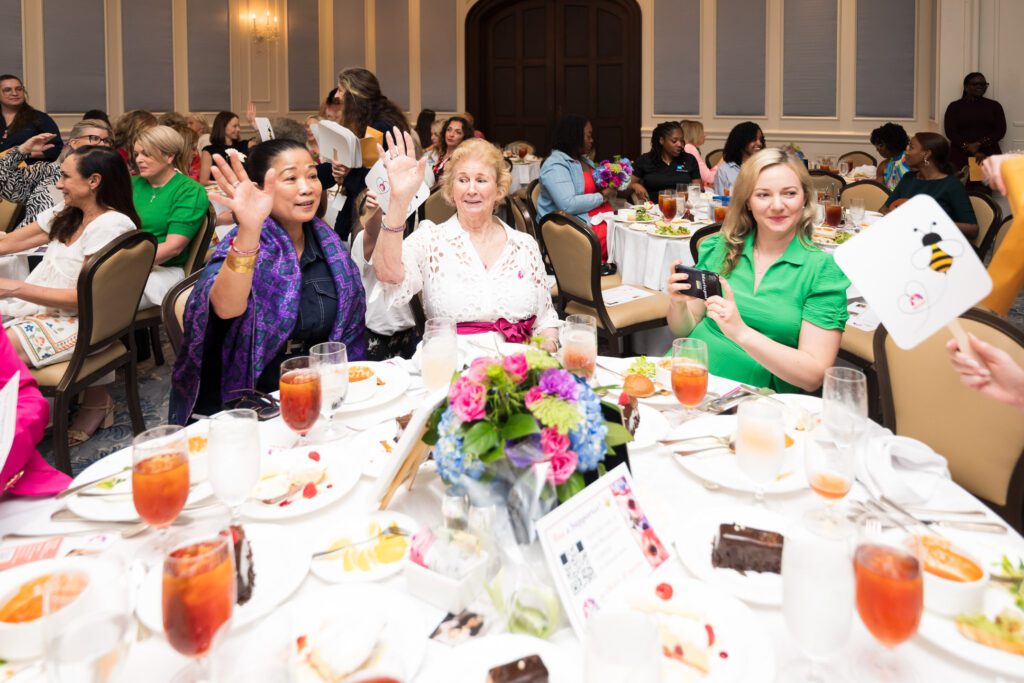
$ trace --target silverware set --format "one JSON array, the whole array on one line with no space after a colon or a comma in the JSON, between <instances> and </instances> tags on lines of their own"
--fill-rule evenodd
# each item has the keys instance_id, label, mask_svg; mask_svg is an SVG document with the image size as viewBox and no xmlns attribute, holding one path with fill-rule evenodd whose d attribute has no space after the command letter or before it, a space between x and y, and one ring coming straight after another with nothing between
<instances>
[{"instance_id":1,"label":"silverware set","mask_svg":"<svg viewBox=\"0 0 1024 683\"><path fill-rule=\"evenodd\" d=\"M945 510L915 508L914 513L883 495L877 497L858 479L870 495L867 501L850 501L851 510L850 517L853 521L865 513L879 514L891 522L891 526L896 526L911 534L914 526L926 527L933 533L941 534L937 529L954 529L986 533L1007 534L1009 529L1001 522L983 521L986 516L983 511ZM974 519L958 519L954 517L970 517Z\"/></svg>"}]
</instances>

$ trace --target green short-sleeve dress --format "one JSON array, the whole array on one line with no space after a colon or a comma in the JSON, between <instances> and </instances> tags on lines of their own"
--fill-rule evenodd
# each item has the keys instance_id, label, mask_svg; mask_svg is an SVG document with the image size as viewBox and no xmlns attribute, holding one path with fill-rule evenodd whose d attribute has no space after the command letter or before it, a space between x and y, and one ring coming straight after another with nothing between
<instances>
[{"instance_id":1,"label":"green short-sleeve dress","mask_svg":"<svg viewBox=\"0 0 1024 683\"><path fill-rule=\"evenodd\" d=\"M846 291L851 284L835 263L832 255L795 237L782 256L767 270L754 294L753 237L751 233L735 267L726 279L732 288L738 310L747 325L775 341L796 348L799 342L800 329L804 320L820 328L843 330L848 318ZM780 392L798 393L798 388L773 375L724 334L716 322L705 316L689 336L704 340L708 347L709 369L712 374ZM697 267L715 272L721 272L727 251L724 239L718 234L708 238L700 246Z\"/></svg>"},{"instance_id":2,"label":"green short-sleeve dress","mask_svg":"<svg viewBox=\"0 0 1024 683\"><path fill-rule=\"evenodd\" d=\"M190 242L196 235L208 210L209 200L205 189L201 184L178 171L164 186L153 188L146 179L140 176L132 177L134 205L142 223L141 229L154 235L159 245L165 242L169 234L185 236ZM161 265L168 267L182 267L188 259L187 246L181 253Z\"/></svg>"}]
</instances>

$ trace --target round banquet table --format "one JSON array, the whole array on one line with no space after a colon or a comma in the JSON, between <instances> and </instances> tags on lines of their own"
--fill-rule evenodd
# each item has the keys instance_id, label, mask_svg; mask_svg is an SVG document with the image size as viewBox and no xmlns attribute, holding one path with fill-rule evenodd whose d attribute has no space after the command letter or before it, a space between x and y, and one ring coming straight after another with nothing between
<instances>
[{"instance_id":1,"label":"round banquet table","mask_svg":"<svg viewBox=\"0 0 1024 683\"><path fill-rule=\"evenodd\" d=\"M638 496L659 534L673 541L677 529L693 511L731 505L750 505L752 494L710 489L674 462L672 454L663 446L631 450L631 463ZM900 655L922 681L938 680L963 682L1004 680L984 669L961 660L917 636L899 647ZM0 503L0 533L43 534L85 532L80 523L52 523L48 517L63 504L53 499L7 499ZM352 491L336 504L305 516L279 522L291 533L313 545L312 538L344 518L372 508L373 481L364 476ZM169 646L160 633L145 636L132 649L122 681L167 681L187 662ZM411 491L400 490L389 509L408 514L425 526L439 523L443 485L430 462L424 465ZM774 645L777 670L801 656L785 625L781 608L750 605L764 634ZM422 666L408 682L427 683L450 681L451 647L430 640ZM422 394L422 385L416 376L409 392L393 404L344 419L344 423L362 429L410 410ZM829 663L829 667L845 671L848 680L856 680L850 670L851 663L875 643L854 612L851 637L845 649ZM929 507L985 510L991 521L1001 521L972 496L951 481L945 481L929 503ZM789 494L768 496L772 511L791 519L821 504L809 488ZM949 531L953 538L970 538L1024 556L1024 540L1013 531L1002 536ZM571 629L565 624L550 641L582 667L582 647ZM422 621L424 640L444 616L444 612L414 598L419 610L408 618ZM294 437L278 419L261 424L264 447L272 443L289 443ZM313 599L330 585L311 574L307 575L291 599ZM770 681L769 673L753 664L742 681ZM405 579L400 574L378 583L384 586L405 593ZM664 413L673 425L679 422L678 413L670 409ZM26 671L17 681L45 680ZM854 486L851 498L863 497L862 487ZM142 544L145 540L117 541L122 544ZM6 539L5 545L25 540ZM710 379L719 386L725 380ZM690 574L680 563L680 571Z\"/></svg>"},{"instance_id":2,"label":"round banquet table","mask_svg":"<svg viewBox=\"0 0 1024 683\"><path fill-rule=\"evenodd\" d=\"M521 188L527 187L531 182L539 177L541 165L541 161L538 159L531 161L511 161L512 165L511 177L512 177L509 193L510 194Z\"/></svg>"}]
</instances>

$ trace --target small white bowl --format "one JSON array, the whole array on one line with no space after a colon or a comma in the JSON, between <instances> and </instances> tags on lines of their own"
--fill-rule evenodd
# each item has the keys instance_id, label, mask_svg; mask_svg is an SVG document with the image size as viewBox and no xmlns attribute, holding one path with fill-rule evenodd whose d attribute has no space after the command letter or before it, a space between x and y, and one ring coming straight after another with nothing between
<instances>
[{"instance_id":1,"label":"small white bowl","mask_svg":"<svg viewBox=\"0 0 1024 683\"><path fill-rule=\"evenodd\" d=\"M980 612L982 608L985 589L990 577L986 566L980 559L956 544L950 546L950 550L969 559L981 569L982 574L979 579L969 582L956 581L944 578L924 570L924 601L927 608L935 613L946 616L955 616L959 614Z\"/></svg>"},{"instance_id":2,"label":"small white bowl","mask_svg":"<svg viewBox=\"0 0 1024 683\"><path fill-rule=\"evenodd\" d=\"M362 402L370 399L377 392L377 374L371 370L370 376L354 382L350 371L356 368L368 368L368 366L358 364L354 364L349 366L350 373L346 398L346 403L350 404Z\"/></svg>"},{"instance_id":3,"label":"small white bowl","mask_svg":"<svg viewBox=\"0 0 1024 683\"><path fill-rule=\"evenodd\" d=\"M440 574L411 561L406 563L405 574L408 589L411 594L439 608L444 609L453 614L457 614L467 607L483 589L483 585L487 563L487 554L483 553L469 568L461 579L456 579Z\"/></svg>"}]
</instances>

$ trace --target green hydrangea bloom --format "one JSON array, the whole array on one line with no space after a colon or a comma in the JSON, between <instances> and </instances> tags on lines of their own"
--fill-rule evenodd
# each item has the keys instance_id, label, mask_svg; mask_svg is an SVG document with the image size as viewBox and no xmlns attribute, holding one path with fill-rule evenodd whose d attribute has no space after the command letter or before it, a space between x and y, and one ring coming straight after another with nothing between
<instances>
[{"instance_id":1,"label":"green hydrangea bloom","mask_svg":"<svg viewBox=\"0 0 1024 683\"><path fill-rule=\"evenodd\" d=\"M524 352L527 362L529 370L545 370L553 368L560 368L561 366L557 359L545 351L531 349Z\"/></svg>"},{"instance_id":2,"label":"green hydrangea bloom","mask_svg":"<svg viewBox=\"0 0 1024 683\"><path fill-rule=\"evenodd\" d=\"M575 406L554 396L546 396L533 404L530 410L542 425L557 429L561 434L566 434L579 424L581 415Z\"/></svg>"}]
</instances>

